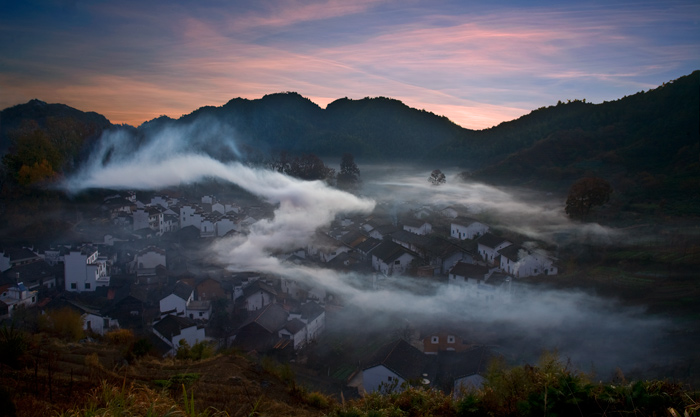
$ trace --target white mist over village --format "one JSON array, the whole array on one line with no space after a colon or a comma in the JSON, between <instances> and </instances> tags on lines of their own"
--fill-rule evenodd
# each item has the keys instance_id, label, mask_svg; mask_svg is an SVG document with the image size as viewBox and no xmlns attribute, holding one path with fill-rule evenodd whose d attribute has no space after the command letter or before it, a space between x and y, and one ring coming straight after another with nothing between
<instances>
[{"instance_id":1,"label":"white mist over village","mask_svg":"<svg viewBox=\"0 0 700 417\"><path fill-rule=\"evenodd\" d=\"M152 131L137 147L127 131L104 132L86 164L60 186L75 197L92 189L112 189L117 193L105 199L106 215L115 228L102 242L96 240L81 248L52 248L44 257L65 256L65 291L83 294L110 287L109 270L135 273L120 297L159 293L156 315L136 319L161 338L164 355L174 354L181 339L193 345L204 340L215 340L221 345L267 352L286 347L300 355L320 340L324 332L343 333L404 332L402 349L431 356L442 351L482 357L466 371L477 384L489 358L499 354L518 361L533 361L544 351L556 351L579 366L608 376L618 367L642 370L655 364L648 361L671 326L668 321L595 294L526 284L528 276L557 273L557 247L573 241L604 245L621 238L621 234L599 225L573 222L562 213L561 203L527 190L504 190L478 183L456 181L448 169L448 182L437 187L425 180L430 172L418 167L370 166L362 175L362 186L358 195L336 189L321 181L302 181L250 162L216 160L202 148L221 147L240 157L234 133L207 123L196 122L184 127ZM201 195L198 201L171 198L160 191L209 181L224 189L232 184L260 199L261 203L217 200L215 196ZM365 377L347 382L368 391L377 390L384 371L369 360L357 372ZM211 332L213 292L229 299L227 331ZM88 329L106 331L109 326L128 326L129 320L116 320L118 309L112 309L112 316L94 317L85 322ZM166 249L163 238L186 231L197 249ZM198 264L180 279L172 272L186 252L187 264ZM491 233L493 225L522 240L517 243ZM406 380L426 366L421 360L405 375L394 376ZM101 256L106 243L108 253L125 244L117 258ZM133 243L119 241L132 233L140 238ZM654 360L669 363L671 356L656 355ZM75 299L72 306L89 310ZM443 374L431 376L445 383ZM143 202L140 195L154 196Z\"/></svg>"}]
</instances>

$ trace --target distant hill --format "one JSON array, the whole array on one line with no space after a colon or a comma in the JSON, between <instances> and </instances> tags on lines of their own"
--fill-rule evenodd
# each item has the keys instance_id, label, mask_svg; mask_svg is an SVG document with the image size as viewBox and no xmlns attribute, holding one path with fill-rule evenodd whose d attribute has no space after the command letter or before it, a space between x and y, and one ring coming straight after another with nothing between
<instances>
[{"instance_id":1,"label":"distant hill","mask_svg":"<svg viewBox=\"0 0 700 417\"><path fill-rule=\"evenodd\" d=\"M81 152L106 129L113 125L103 116L93 112L84 112L62 104L48 104L37 99L8 108L0 112L0 155L3 155L3 167L6 174L23 186L52 179L57 175L74 169L81 162Z\"/></svg>"},{"instance_id":2,"label":"distant hill","mask_svg":"<svg viewBox=\"0 0 700 417\"><path fill-rule=\"evenodd\" d=\"M700 188L700 70L657 88L617 100L596 105L579 101L538 109L516 120L476 133L472 143L450 144L452 148L465 147L491 163L463 176L498 184L522 185L563 191L576 179L586 176L599 176L610 180L618 195L624 195L631 203L651 205L650 210L656 210L660 206L671 212L700 214L700 200L697 192Z\"/></svg>"},{"instance_id":3,"label":"distant hill","mask_svg":"<svg viewBox=\"0 0 700 417\"><path fill-rule=\"evenodd\" d=\"M202 107L178 119L161 117L145 123L134 130L140 141L150 132L168 126L184 126L196 122L217 123L235 133L227 136L199 138L192 142L220 158L218 142L234 139L246 159L270 158L283 150L293 154L313 153L323 157L338 157L346 152L352 153L360 163L388 161L464 167L466 176L497 184L507 183L562 191L576 179L589 175L603 176L613 181L618 192L667 198L683 197L699 187L698 163L700 154L699 111L700 70L651 90L602 104L593 104L580 100L540 108L520 118L480 131L465 129L438 115L409 107L397 100L381 97L356 100L344 98L332 102L324 109L294 92L270 94L255 100L236 98L221 106ZM0 151L16 152L9 143L28 132L42 131L52 146L36 147L36 152L47 152L55 172L69 170L79 162L81 153L94 137L105 129L115 128L101 115L77 110L61 104L48 104L34 99L28 103L3 110L0 114ZM60 157L49 155L56 150Z\"/></svg>"}]
</instances>

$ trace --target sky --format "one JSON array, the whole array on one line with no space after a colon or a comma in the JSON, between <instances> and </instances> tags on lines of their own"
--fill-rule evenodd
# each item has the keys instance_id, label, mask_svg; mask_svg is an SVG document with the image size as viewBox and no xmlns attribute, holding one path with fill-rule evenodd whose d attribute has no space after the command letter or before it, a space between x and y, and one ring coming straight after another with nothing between
<instances>
[{"instance_id":1,"label":"sky","mask_svg":"<svg viewBox=\"0 0 700 417\"><path fill-rule=\"evenodd\" d=\"M578 2L544 1L356 0L184 1L32 0L18 1L0 0L0 110L36 98L102 114L114 123L137 125L162 115L177 118L205 105L220 106L234 98L258 99L267 94L294 90L322 107L339 98L390 97L403 101L406 105L442 115L465 128L484 129L521 116L535 109L575 98L598 103L649 90L700 68L700 1L596 1Z\"/></svg>"}]
</instances>

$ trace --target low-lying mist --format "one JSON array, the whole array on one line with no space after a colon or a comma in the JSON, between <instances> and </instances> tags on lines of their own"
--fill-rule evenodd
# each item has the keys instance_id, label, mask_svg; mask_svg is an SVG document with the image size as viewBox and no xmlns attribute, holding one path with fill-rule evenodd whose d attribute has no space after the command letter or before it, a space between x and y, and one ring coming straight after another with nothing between
<instances>
[{"instance_id":1,"label":"low-lying mist","mask_svg":"<svg viewBox=\"0 0 700 417\"><path fill-rule=\"evenodd\" d=\"M646 315L641 309L626 307L613 300L580 291L514 285L510 301L472 298L461 288L424 279L405 277L386 278L296 265L282 261L274 255L305 247L317 230L328 225L337 215L345 213L371 213L377 202L404 207L414 205L444 206L458 204L503 226L534 239L558 244L557 235L564 233L578 239L609 240L616 236L615 232L599 225L573 223L564 216L561 203L544 196L525 199L518 194L482 184L455 181L449 171L446 185L434 186L427 182L429 171L393 168L384 171L379 167L361 167L363 183L361 197L332 188L319 181L300 181L272 171L238 162L223 162L189 144L188 135L192 126L149 132L138 147L119 145L132 142L128 132L107 132L101 138L87 164L61 185L69 194L92 188L129 189L158 189L214 178L232 183L275 205L274 217L254 223L247 234L217 240L211 247L218 263L233 271L254 270L321 286L341 299L348 311L362 311L364 317L375 317L377 325L384 325L383 317L393 317L398 324L407 322L422 328L456 328L478 344L490 344L518 359L532 361L543 349L556 350L586 371L595 368L603 378L615 368L642 368L668 360L659 353L657 344L671 324L666 320ZM346 314L343 319L349 328L357 328L358 315ZM363 322L361 327L367 329L373 325L372 320ZM225 140L214 135L209 141ZM209 126L209 132L221 132Z\"/></svg>"}]
</instances>

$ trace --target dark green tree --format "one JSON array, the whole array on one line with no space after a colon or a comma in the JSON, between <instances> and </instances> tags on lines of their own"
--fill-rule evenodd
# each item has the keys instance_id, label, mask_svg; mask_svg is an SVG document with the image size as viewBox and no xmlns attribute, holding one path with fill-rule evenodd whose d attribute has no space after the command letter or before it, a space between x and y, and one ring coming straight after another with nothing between
<instances>
[{"instance_id":1,"label":"dark green tree","mask_svg":"<svg viewBox=\"0 0 700 417\"><path fill-rule=\"evenodd\" d=\"M440 185L445 183L446 182L446 178L445 174L441 172L442 171L438 169L434 169L428 179L428 180L431 184L436 185Z\"/></svg>"},{"instance_id":2,"label":"dark green tree","mask_svg":"<svg viewBox=\"0 0 700 417\"><path fill-rule=\"evenodd\" d=\"M610 196L613 191L612 187L609 182L601 178L593 177L587 177L579 180L574 183L570 189L566 202L565 211L568 216L572 218L581 218L589 214L592 207L602 205L609 201Z\"/></svg>"},{"instance_id":3,"label":"dark green tree","mask_svg":"<svg viewBox=\"0 0 700 417\"><path fill-rule=\"evenodd\" d=\"M354 156L350 153L344 153L341 160L340 167L340 171L337 177L337 184L338 188L346 190L352 190L357 188L360 182L360 171L354 161Z\"/></svg>"}]
</instances>

